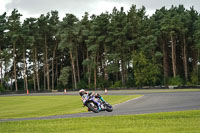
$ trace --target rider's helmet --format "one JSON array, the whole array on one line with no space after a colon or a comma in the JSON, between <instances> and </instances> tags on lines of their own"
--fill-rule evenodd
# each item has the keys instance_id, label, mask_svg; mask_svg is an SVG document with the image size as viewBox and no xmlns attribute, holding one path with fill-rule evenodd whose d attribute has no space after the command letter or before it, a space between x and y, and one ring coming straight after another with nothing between
<instances>
[{"instance_id":1,"label":"rider's helmet","mask_svg":"<svg viewBox=\"0 0 200 133\"><path fill-rule=\"evenodd\" d=\"M82 97L85 93L85 90L83 89L79 90L80 97L81 95Z\"/></svg>"}]
</instances>

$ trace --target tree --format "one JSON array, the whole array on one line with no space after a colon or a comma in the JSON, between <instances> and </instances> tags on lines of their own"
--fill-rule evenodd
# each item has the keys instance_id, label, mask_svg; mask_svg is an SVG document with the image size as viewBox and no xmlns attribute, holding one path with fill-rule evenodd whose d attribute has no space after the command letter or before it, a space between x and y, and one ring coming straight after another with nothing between
<instances>
[{"instance_id":1,"label":"tree","mask_svg":"<svg viewBox=\"0 0 200 133\"><path fill-rule=\"evenodd\" d=\"M147 59L147 58L142 51L138 52L134 52L133 55L133 60L134 74L136 85L142 87L144 85L156 85L157 81L159 80L160 72L160 65L155 63L153 58L152 60Z\"/></svg>"},{"instance_id":2,"label":"tree","mask_svg":"<svg viewBox=\"0 0 200 133\"><path fill-rule=\"evenodd\" d=\"M89 79L93 70L94 87L96 90L97 86L98 73L102 73L106 80L108 79L107 75L106 66L106 61L105 57L106 53L105 54L106 44L106 40L108 28L109 20L109 15L107 14L103 14L103 12L100 16L96 17L97 16L92 16L89 35L87 41L86 39L87 45L87 58L85 62L89 69L91 70L88 70L89 77ZM96 70L102 70L102 66L104 71L99 72ZM90 84L89 85L90 87Z\"/></svg>"},{"instance_id":3,"label":"tree","mask_svg":"<svg viewBox=\"0 0 200 133\"><path fill-rule=\"evenodd\" d=\"M5 47L5 40L6 42L5 37L5 33L4 33L6 29L6 13L5 13L1 15L0 16L0 74L1 80L0 78L1 86L3 86L3 50Z\"/></svg>"},{"instance_id":4,"label":"tree","mask_svg":"<svg viewBox=\"0 0 200 133\"><path fill-rule=\"evenodd\" d=\"M68 65L67 67L64 67L61 72L61 74L59 78L59 80L65 88L68 84L69 80L69 78L71 69Z\"/></svg>"},{"instance_id":5,"label":"tree","mask_svg":"<svg viewBox=\"0 0 200 133\"><path fill-rule=\"evenodd\" d=\"M39 19L38 17L38 23L37 21L39 28L39 33L42 37L40 41L42 42L40 42L40 46L42 46L43 50L43 62L44 66L43 64L44 74L44 89L46 89L46 85L47 85L47 89L50 90L50 79L49 68L49 64L48 55L49 55L48 51L49 47L48 48L49 44L48 40L50 36L49 35L49 27L50 29L49 23L49 19L50 15L48 12L46 16L43 13L40 17Z\"/></svg>"},{"instance_id":6,"label":"tree","mask_svg":"<svg viewBox=\"0 0 200 133\"><path fill-rule=\"evenodd\" d=\"M25 20L22 26L23 31L22 32L21 39L21 43L22 43L20 48L19 50L21 54L22 52L23 62L22 60L23 64L23 69L24 85L24 89L27 90L28 90L28 81L27 66L27 56L26 58L27 49L31 49L29 48L30 46L33 42L33 37L29 35L29 23L28 19L27 21Z\"/></svg>"},{"instance_id":7,"label":"tree","mask_svg":"<svg viewBox=\"0 0 200 133\"><path fill-rule=\"evenodd\" d=\"M151 18L153 22L154 20L155 24L151 26L155 31L155 35L157 38L157 43L160 44L161 44L160 47L161 51L160 52L162 53L162 57L163 61L162 60L163 68L163 72L164 84L166 84L166 79L168 79L170 75L170 71L169 54L169 49L168 42L169 38L168 33L168 28L167 24L168 24L167 16L167 12L168 12L166 8L164 7L160 8L162 9L157 10L153 16Z\"/></svg>"},{"instance_id":8,"label":"tree","mask_svg":"<svg viewBox=\"0 0 200 133\"><path fill-rule=\"evenodd\" d=\"M34 83L34 89L35 91L38 90L40 91L40 86L39 69L39 63L38 58L40 57L38 53L39 48L37 47L39 47L38 40L40 40L39 33L38 25L37 23L37 19L35 18L28 18L24 21L23 26L24 24L24 36L26 36L26 42L29 46L30 51L29 54L29 62L33 62L33 65L31 65L31 71L33 71L33 78L32 76Z\"/></svg>"},{"instance_id":9,"label":"tree","mask_svg":"<svg viewBox=\"0 0 200 133\"><path fill-rule=\"evenodd\" d=\"M55 85L55 69L54 71L55 67L54 68L55 64L56 54L57 50L59 41L59 37L57 36L56 35L58 31L58 27L59 21L58 12L56 11L51 11L50 22L51 34L52 40L53 44L52 42L52 48L50 49L53 49L52 56L52 76L51 74L52 80L52 89L56 88L54 87Z\"/></svg>"},{"instance_id":10,"label":"tree","mask_svg":"<svg viewBox=\"0 0 200 133\"><path fill-rule=\"evenodd\" d=\"M13 51L12 49L13 55L13 65L14 69L13 70L15 82L15 90L18 91L17 80L17 63L16 59L17 55L16 51L17 49L17 45L19 45L20 33L21 27L20 16L23 16L20 13L19 14L17 9L14 9L11 14L12 15L8 17L8 22L7 22L9 32L8 30L7 34L8 38L9 36L10 42L12 45Z\"/></svg>"},{"instance_id":11,"label":"tree","mask_svg":"<svg viewBox=\"0 0 200 133\"><path fill-rule=\"evenodd\" d=\"M136 86L163 84L167 84L168 79L174 80L179 76L186 84L197 84L199 72L198 67L199 62L200 34L199 30L200 24L200 20L199 13L192 7L186 11L183 5L173 6L168 9L164 7L158 10L151 16L147 16L145 6L138 9L133 4L126 13L123 8L120 9L114 8L110 14L106 12L99 15L90 15L87 12L80 21L72 14L66 14L63 20L59 20L57 11L48 12L46 15L42 14L39 18L27 18L22 24L20 21L21 14L15 8L8 18L5 13L0 16L0 81L4 88L9 89L8 82L15 83L15 91L22 87L24 80L24 88L34 88L34 90L51 89L58 88L58 79L62 74L66 66L71 66L71 71L68 71L69 79L67 86L70 88L78 88L82 86L90 88L95 88L109 87L110 85L124 87L138 85ZM161 69L161 73L157 72Z\"/></svg>"},{"instance_id":12,"label":"tree","mask_svg":"<svg viewBox=\"0 0 200 133\"><path fill-rule=\"evenodd\" d=\"M111 20L109 28L109 38L112 38L112 44L111 42L113 49L114 47L114 52L117 58L112 60L116 60L118 66L120 66L121 67L117 70L121 70L121 77L123 86L125 85L126 79L126 70L127 56L129 49L129 48L127 44L127 35L126 37L127 29L127 20L126 13L124 11L123 6L119 12L116 8L113 9L113 13L111 15Z\"/></svg>"},{"instance_id":13,"label":"tree","mask_svg":"<svg viewBox=\"0 0 200 133\"><path fill-rule=\"evenodd\" d=\"M193 50L198 51L194 53L197 53L197 58L194 62L194 66L195 66L193 71L193 75L195 72L197 75L197 83L199 83L199 66L200 58L199 60L200 54L200 29L199 31L200 25L200 16L199 18L196 22L195 20L194 26L195 28L194 35L194 39L195 49ZM194 78L194 75L193 76Z\"/></svg>"},{"instance_id":14,"label":"tree","mask_svg":"<svg viewBox=\"0 0 200 133\"><path fill-rule=\"evenodd\" d=\"M64 17L62 22L60 24L59 29L58 33L59 32L61 38L61 42L59 43L59 47L62 51L63 50L67 48L69 51L70 58L71 62L72 70L73 80L75 89L77 89L77 83L76 72L74 60L76 49L76 37L75 30L76 24L78 20L73 14L66 14L66 16Z\"/></svg>"}]
</instances>

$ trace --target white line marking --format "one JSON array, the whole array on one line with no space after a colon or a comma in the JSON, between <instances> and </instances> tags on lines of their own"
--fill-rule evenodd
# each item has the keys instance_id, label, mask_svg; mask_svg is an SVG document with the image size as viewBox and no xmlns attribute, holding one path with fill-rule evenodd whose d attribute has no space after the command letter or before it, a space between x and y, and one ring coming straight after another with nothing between
<instances>
[{"instance_id":1,"label":"white line marking","mask_svg":"<svg viewBox=\"0 0 200 133\"><path fill-rule=\"evenodd\" d=\"M139 96L141 97L138 97L128 100L124 102L113 105L113 106L117 106L117 105L126 103L130 101L138 99L143 97L144 96Z\"/></svg>"}]
</instances>

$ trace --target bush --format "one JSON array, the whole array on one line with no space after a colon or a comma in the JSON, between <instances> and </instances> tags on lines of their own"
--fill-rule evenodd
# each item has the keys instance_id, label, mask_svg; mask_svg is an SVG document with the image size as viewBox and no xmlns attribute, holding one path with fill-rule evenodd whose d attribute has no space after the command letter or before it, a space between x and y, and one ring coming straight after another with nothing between
<instances>
[{"instance_id":1,"label":"bush","mask_svg":"<svg viewBox=\"0 0 200 133\"><path fill-rule=\"evenodd\" d=\"M118 88L122 86L122 81L120 80L121 81L117 81L111 86L109 87L111 88Z\"/></svg>"},{"instance_id":2,"label":"bush","mask_svg":"<svg viewBox=\"0 0 200 133\"><path fill-rule=\"evenodd\" d=\"M196 71L194 70L191 74L191 85L198 85L198 76Z\"/></svg>"},{"instance_id":3,"label":"bush","mask_svg":"<svg viewBox=\"0 0 200 133\"><path fill-rule=\"evenodd\" d=\"M97 88L108 88L110 86L110 82L107 80L106 80L102 77L100 78L98 78L97 81Z\"/></svg>"},{"instance_id":4,"label":"bush","mask_svg":"<svg viewBox=\"0 0 200 133\"><path fill-rule=\"evenodd\" d=\"M5 90L5 89L1 84L0 86L0 92L4 92Z\"/></svg>"},{"instance_id":5,"label":"bush","mask_svg":"<svg viewBox=\"0 0 200 133\"><path fill-rule=\"evenodd\" d=\"M160 64L158 64L154 58L150 59L141 51L142 52L134 52L133 55L132 59L134 71L134 78L136 86L141 87L145 85L156 85L156 84L160 79L161 71L160 73L160 68L161 68Z\"/></svg>"},{"instance_id":6,"label":"bush","mask_svg":"<svg viewBox=\"0 0 200 133\"><path fill-rule=\"evenodd\" d=\"M83 89L87 88L88 88L88 87L87 83L83 80L82 80L78 83L77 84L77 88L80 89L85 88Z\"/></svg>"},{"instance_id":7,"label":"bush","mask_svg":"<svg viewBox=\"0 0 200 133\"><path fill-rule=\"evenodd\" d=\"M65 89L64 85L59 82L55 89L56 90L61 90Z\"/></svg>"},{"instance_id":8,"label":"bush","mask_svg":"<svg viewBox=\"0 0 200 133\"><path fill-rule=\"evenodd\" d=\"M173 77L169 79L168 84L169 85L176 85L180 86L183 85L183 81L181 77L179 76L175 76L177 77Z\"/></svg>"},{"instance_id":9,"label":"bush","mask_svg":"<svg viewBox=\"0 0 200 133\"><path fill-rule=\"evenodd\" d=\"M129 76L128 81L126 83L126 87L134 87L135 86L135 82L133 76Z\"/></svg>"}]
</instances>

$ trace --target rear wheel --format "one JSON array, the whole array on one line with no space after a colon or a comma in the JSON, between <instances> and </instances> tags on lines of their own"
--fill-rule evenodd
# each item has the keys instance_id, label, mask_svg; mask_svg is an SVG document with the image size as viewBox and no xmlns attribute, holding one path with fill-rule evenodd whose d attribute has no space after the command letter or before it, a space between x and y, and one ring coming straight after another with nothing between
<instances>
[{"instance_id":1,"label":"rear wheel","mask_svg":"<svg viewBox=\"0 0 200 133\"><path fill-rule=\"evenodd\" d=\"M99 113L98 107L95 103L91 102L89 102L88 101L87 106L89 109L90 110L94 112L95 113Z\"/></svg>"}]
</instances>

